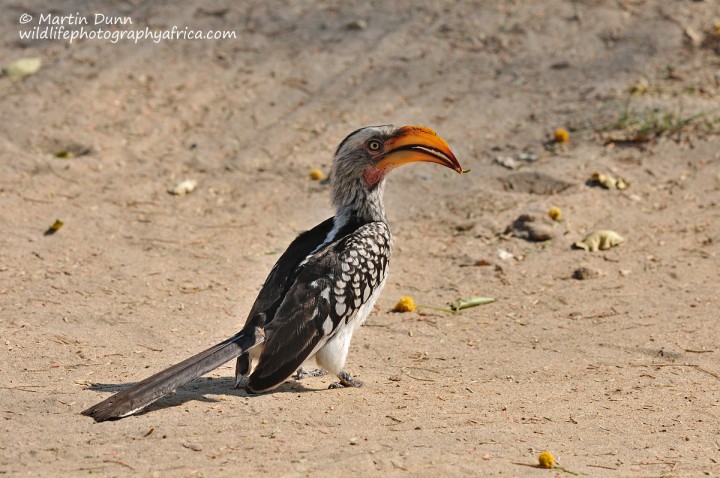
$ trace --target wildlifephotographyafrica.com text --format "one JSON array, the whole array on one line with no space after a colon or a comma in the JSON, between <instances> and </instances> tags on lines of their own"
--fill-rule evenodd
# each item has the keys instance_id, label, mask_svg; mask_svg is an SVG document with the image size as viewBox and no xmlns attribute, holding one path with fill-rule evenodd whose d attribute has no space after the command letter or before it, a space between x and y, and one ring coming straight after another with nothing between
<instances>
[{"instance_id":1,"label":"wildlifephotographyafrica.com text","mask_svg":"<svg viewBox=\"0 0 720 478\"><path fill-rule=\"evenodd\" d=\"M70 43L80 40L101 40L116 43L123 41L128 41L136 43L148 40L157 43L174 40L209 40L236 39L236 32L231 30L210 30L206 31L193 29L187 26L183 27L174 26L161 30L148 27L133 28L134 22L130 16L115 16L102 13L95 13L88 15L82 15L78 13L63 15L44 13L34 16L28 13L22 13L19 18L20 25L24 28L18 32L21 40L58 40Z\"/></svg>"}]
</instances>

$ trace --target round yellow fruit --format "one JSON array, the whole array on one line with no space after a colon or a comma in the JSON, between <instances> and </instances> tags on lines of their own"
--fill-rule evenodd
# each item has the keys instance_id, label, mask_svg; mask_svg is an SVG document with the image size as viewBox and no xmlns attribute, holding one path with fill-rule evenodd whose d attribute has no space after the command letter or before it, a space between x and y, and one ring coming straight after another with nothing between
<instances>
[{"instance_id":1,"label":"round yellow fruit","mask_svg":"<svg viewBox=\"0 0 720 478\"><path fill-rule=\"evenodd\" d=\"M325 173L321 170L316 168L312 169L311 169L309 173L309 177L313 180L315 180L319 181L325 179L326 177Z\"/></svg>"},{"instance_id":2,"label":"round yellow fruit","mask_svg":"<svg viewBox=\"0 0 720 478\"><path fill-rule=\"evenodd\" d=\"M569 132L565 129L561 128L559 128L555 130L554 135L554 141L558 143L565 143L569 141L570 140L570 136Z\"/></svg>"},{"instance_id":3,"label":"round yellow fruit","mask_svg":"<svg viewBox=\"0 0 720 478\"><path fill-rule=\"evenodd\" d=\"M554 465L555 460L553 455L548 451L543 451L538 457L539 466L543 468L551 469Z\"/></svg>"},{"instance_id":4,"label":"round yellow fruit","mask_svg":"<svg viewBox=\"0 0 720 478\"><path fill-rule=\"evenodd\" d=\"M548 214L548 215L552 220L557 221L561 221L562 219L562 212L560 208L556 206L554 206L549 209Z\"/></svg>"},{"instance_id":5,"label":"round yellow fruit","mask_svg":"<svg viewBox=\"0 0 720 478\"><path fill-rule=\"evenodd\" d=\"M393 309L393 311L398 312L410 312L414 311L416 307L413 298L409 296L403 296L398 302Z\"/></svg>"}]
</instances>

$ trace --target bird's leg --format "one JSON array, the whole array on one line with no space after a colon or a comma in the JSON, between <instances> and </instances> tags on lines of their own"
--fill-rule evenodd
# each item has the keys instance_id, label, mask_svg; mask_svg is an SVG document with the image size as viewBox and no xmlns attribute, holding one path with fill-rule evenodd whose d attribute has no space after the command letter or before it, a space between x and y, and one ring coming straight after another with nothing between
<instances>
[{"instance_id":1,"label":"bird's leg","mask_svg":"<svg viewBox=\"0 0 720 478\"><path fill-rule=\"evenodd\" d=\"M341 371L337 376L340 380L340 382L331 384L328 389L332 389L348 387L353 387L357 388L362 386L362 383L355 380L345 371Z\"/></svg>"},{"instance_id":2,"label":"bird's leg","mask_svg":"<svg viewBox=\"0 0 720 478\"><path fill-rule=\"evenodd\" d=\"M251 364L249 354L245 353L237 358L236 365L236 371L235 388L243 389L246 388Z\"/></svg>"},{"instance_id":3,"label":"bird's leg","mask_svg":"<svg viewBox=\"0 0 720 478\"><path fill-rule=\"evenodd\" d=\"M310 371L306 370L305 368L301 366L292 377L296 380L300 380L307 377L317 377L325 375L327 372L321 369L317 369Z\"/></svg>"}]
</instances>

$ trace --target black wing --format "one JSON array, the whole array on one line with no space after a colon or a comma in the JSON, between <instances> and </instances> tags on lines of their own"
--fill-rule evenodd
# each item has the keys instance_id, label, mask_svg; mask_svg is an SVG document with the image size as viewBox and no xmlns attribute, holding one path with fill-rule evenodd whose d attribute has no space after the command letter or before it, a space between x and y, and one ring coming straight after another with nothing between
<instances>
[{"instance_id":1,"label":"black wing","mask_svg":"<svg viewBox=\"0 0 720 478\"><path fill-rule=\"evenodd\" d=\"M325 241L334 226L334 218L329 218L312 229L302 233L294 240L272 268L250 311L245 327L261 326L265 323L257 323L258 313L265 320L271 320L291 286L295 282L299 269L299 264L303 261Z\"/></svg>"},{"instance_id":2,"label":"black wing","mask_svg":"<svg viewBox=\"0 0 720 478\"><path fill-rule=\"evenodd\" d=\"M286 379L332 337L340 327L352 319L358 310L369 298L385 277L390 249L390 235L386 225L380 221L366 224L343 236L324 247L311 257L302 267L272 319L265 328L265 343L256 368L250 376L248 388L254 391L262 391L275 387Z\"/></svg>"}]
</instances>

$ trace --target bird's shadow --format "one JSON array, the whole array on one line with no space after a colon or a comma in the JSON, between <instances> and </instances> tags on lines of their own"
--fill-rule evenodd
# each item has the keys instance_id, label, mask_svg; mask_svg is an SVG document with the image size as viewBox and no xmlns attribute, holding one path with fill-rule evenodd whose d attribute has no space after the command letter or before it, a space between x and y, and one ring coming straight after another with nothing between
<instances>
[{"instance_id":1,"label":"bird's shadow","mask_svg":"<svg viewBox=\"0 0 720 478\"><path fill-rule=\"evenodd\" d=\"M252 398L262 395L250 393L243 389L234 388L234 378L225 377L221 378L213 378L209 377L196 380L179 388L174 392L165 396L148 406L138 415L157 410L179 406L191 401L199 401L209 403L216 403L222 400L214 398L205 395L220 395ZM315 392L324 389L318 388L309 388L305 386L298 380L289 380L271 391L274 393L302 393ZM94 383L84 389L93 391L118 393L135 384L134 383L116 384Z\"/></svg>"}]
</instances>

